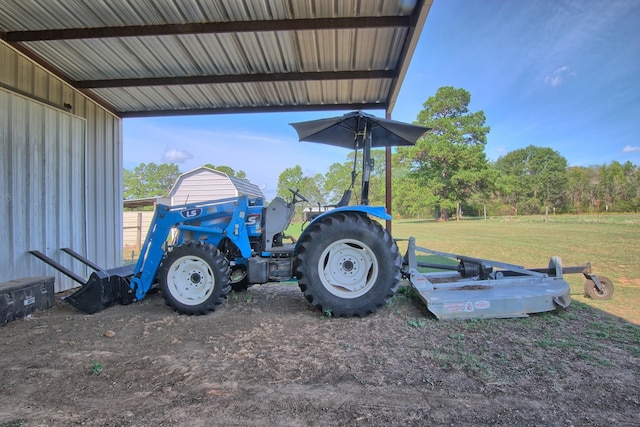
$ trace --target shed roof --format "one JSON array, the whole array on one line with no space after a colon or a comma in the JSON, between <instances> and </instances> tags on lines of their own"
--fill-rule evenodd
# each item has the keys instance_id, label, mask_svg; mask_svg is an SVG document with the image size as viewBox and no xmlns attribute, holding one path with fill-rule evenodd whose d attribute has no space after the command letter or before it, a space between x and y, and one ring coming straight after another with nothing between
<instances>
[{"instance_id":1,"label":"shed roof","mask_svg":"<svg viewBox=\"0 0 640 427\"><path fill-rule=\"evenodd\" d=\"M365 109L382 109L391 112L429 10L433 0L163 0L49 0L0 0L0 38L57 75L120 117L276 111Z\"/></svg>"},{"instance_id":2,"label":"shed roof","mask_svg":"<svg viewBox=\"0 0 640 427\"><path fill-rule=\"evenodd\" d=\"M133 199L124 199L123 204L124 209L138 209L148 207L154 207L159 204L170 204L170 198L161 196L156 196L152 197Z\"/></svg>"}]
</instances>

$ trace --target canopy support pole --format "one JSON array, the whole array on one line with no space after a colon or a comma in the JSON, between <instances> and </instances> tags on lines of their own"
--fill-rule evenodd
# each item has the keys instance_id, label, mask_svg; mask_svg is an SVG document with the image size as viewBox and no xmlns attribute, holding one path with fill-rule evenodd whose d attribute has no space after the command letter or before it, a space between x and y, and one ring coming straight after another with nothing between
<instances>
[{"instance_id":1,"label":"canopy support pole","mask_svg":"<svg viewBox=\"0 0 640 427\"><path fill-rule=\"evenodd\" d=\"M391 146L385 146L385 197L386 195L385 205L387 213L391 214L392 210L392 168L391 163L392 159ZM386 229L391 235L392 229L392 220L386 220ZM386 111L385 119L391 120L391 111Z\"/></svg>"},{"instance_id":2,"label":"canopy support pole","mask_svg":"<svg viewBox=\"0 0 640 427\"><path fill-rule=\"evenodd\" d=\"M364 141L363 154L363 174L362 178L361 199L361 204L366 205L370 204L368 199L369 191L370 174L373 167L372 163L371 154L372 139L371 134L372 134L371 129L367 130L366 123L363 137Z\"/></svg>"}]
</instances>

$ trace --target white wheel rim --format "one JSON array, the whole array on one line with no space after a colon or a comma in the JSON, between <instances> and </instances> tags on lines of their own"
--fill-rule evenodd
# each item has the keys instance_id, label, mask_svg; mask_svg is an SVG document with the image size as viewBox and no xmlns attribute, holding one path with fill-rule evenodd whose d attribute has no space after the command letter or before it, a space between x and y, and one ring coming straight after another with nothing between
<instances>
[{"instance_id":1,"label":"white wheel rim","mask_svg":"<svg viewBox=\"0 0 640 427\"><path fill-rule=\"evenodd\" d=\"M198 257L192 256L183 256L174 262L169 269L167 277L169 293L179 302L186 305L196 305L200 304L208 299L212 293L215 285L215 278L209 266L205 261Z\"/></svg>"},{"instance_id":2,"label":"white wheel rim","mask_svg":"<svg viewBox=\"0 0 640 427\"><path fill-rule=\"evenodd\" d=\"M356 298L366 293L373 287L378 276L379 269L378 262L371 249L366 245L359 241L351 239L341 239L331 244L322 252L318 265L318 273L323 286L332 294L342 298Z\"/></svg>"}]
</instances>

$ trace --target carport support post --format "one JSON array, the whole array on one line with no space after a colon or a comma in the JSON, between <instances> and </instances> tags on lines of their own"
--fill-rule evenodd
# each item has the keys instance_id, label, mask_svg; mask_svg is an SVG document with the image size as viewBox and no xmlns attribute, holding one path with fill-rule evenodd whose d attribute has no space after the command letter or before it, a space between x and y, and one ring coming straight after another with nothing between
<instances>
[{"instance_id":1,"label":"carport support post","mask_svg":"<svg viewBox=\"0 0 640 427\"><path fill-rule=\"evenodd\" d=\"M385 204L387 213L391 214L392 204L392 190L391 159L392 159L390 146L385 146L385 190L386 199ZM392 231L392 224L391 220L386 220L386 228L391 235ZM391 113L387 110L385 118L391 120Z\"/></svg>"},{"instance_id":2,"label":"carport support post","mask_svg":"<svg viewBox=\"0 0 640 427\"><path fill-rule=\"evenodd\" d=\"M385 190L386 197L386 201L385 203L387 212L391 214L392 195L391 188L391 147L386 145L385 150L385 182L386 192ZM392 224L391 220L386 220L386 227L387 231L391 234L392 228Z\"/></svg>"}]
</instances>

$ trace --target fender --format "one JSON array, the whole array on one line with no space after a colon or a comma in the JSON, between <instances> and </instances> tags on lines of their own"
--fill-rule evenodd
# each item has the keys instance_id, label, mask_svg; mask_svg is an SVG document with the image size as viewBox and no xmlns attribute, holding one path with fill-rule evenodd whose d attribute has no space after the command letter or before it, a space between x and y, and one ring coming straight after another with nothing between
<instances>
[{"instance_id":1,"label":"fender","mask_svg":"<svg viewBox=\"0 0 640 427\"><path fill-rule=\"evenodd\" d=\"M392 216L387 213L385 208L381 206L355 205L351 206L348 206L336 208L321 214L312 221L305 229L298 238L299 243L311 225L320 219L333 214L341 212L350 212L363 213L384 220L391 220ZM298 246L296 242L294 253L297 253Z\"/></svg>"},{"instance_id":2,"label":"fender","mask_svg":"<svg viewBox=\"0 0 640 427\"><path fill-rule=\"evenodd\" d=\"M342 212L358 212L367 214L385 220L392 220L392 216L387 213L385 208L381 206L356 205L352 206L348 206L336 208L329 211L323 213L314 219L313 223L318 219L333 213Z\"/></svg>"}]
</instances>

